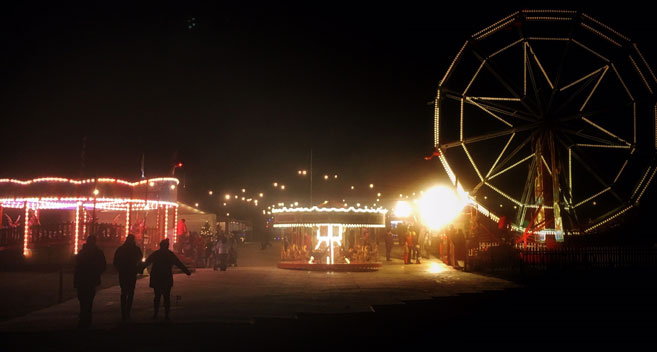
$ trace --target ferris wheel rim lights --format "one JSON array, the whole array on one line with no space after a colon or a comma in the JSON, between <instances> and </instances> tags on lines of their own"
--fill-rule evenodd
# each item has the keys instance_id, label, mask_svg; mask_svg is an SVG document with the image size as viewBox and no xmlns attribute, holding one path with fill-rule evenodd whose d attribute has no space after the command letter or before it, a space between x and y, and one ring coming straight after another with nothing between
<instances>
[{"instance_id":1,"label":"ferris wheel rim lights","mask_svg":"<svg viewBox=\"0 0 657 352\"><path fill-rule=\"evenodd\" d=\"M570 189L562 191L560 198L564 197L565 204L560 199L554 202L559 204L559 208L574 209L609 191L620 201L622 200L612 188L619 180L629 161L629 156L624 161L619 171L610 177L615 180L611 184L596 175L598 181L602 183L604 189L580 201L573 206L572 187L572 165L571 158L575 157L580 164L589 162L582 159L581 148L628 149L633 156L637 143L637 101L614 63L599 53L580 42L570 33L567 38L543 36L526 36L523 32L520 38L496 51L491 55L480 55L470 45L486 38L518 21L551 21L555 23L580 19L576 23L578 27L583 29L582 33L589 32L629 54L628 70L634 67L635 75L631 75L637 83L632 86L634 91L642 86L652 97L657 89L653 89L651 79L657 85L657 77L638 47L628 38L610 27L586 14L568 10L521 10L501 19L471 36L458 51L439 83L434 108L434 146L441 150L439 159L453 185L457 185L457 178L444 155L446 150L459 145L472 165L480 182L474 190L482 186L487 186L513 203L529 208L536 204L527 204L523 196L522 203L488 182L486 182L530 159L531 155L495 174L495 172L507 165L510 160L503 160L500 166L495 170L498 163L518 130L512 124L486 108L489 104L478 103L488 100L522 102L515 89L508 88L514 97L499 98L493 97L470 97L466 95L479 73L491 58L522 42L525 54L524 77L525 88L522 93L526 95L527 65L529 56L538 69L538 77L544 77L548 85L554 90L558 80L553 83L531 46L530 41L566 41L571 42L603 60L605 64L594 71L561 88L556 87L560 92L591 78L595 82L593 88L579 108L580 116L575 117L609 137L616 142L609 142L599 139L598 144L586 143L577 143L570 137L552 137L568 149L568 167L567 184ZM613 133L609 130L592 121L582 113L608 71L610 67L619 81L631 102L633 124L632 135L626 140ZM493 138L497 138L507 134L511 134L502 151L487 174L483 176L485 169L480 170L467 147L463 134L463 104L465 100L469 105L477 107L511 128L507 131L498 135L488 134L484 138L472 137L466 140L468 144ZM448 99L459 100L461 104L460 117L459 142L450 142L441 144L441 102ZM467 86L462 94L448 90L445 85L458 65L462 65L460 61L468 49L478 58L480 63L473 67L477 71L470 81L466 80ZM644 164L641 180L635 184L630 201L637 203L646 190L657 170L650 164L646 169ZM599 217L592 226L588 226L584 232L588 232L629 210L632 206L621 206L615 207L615 213L609 212L610 216ZM657 103L654 107L655 135L655 142L654 149L657 150ZM494 214L486 209L471 196L472 203L483 210L492 218ZM552 175L552 171L546 159L541 155L540 163L545 165L548 174ZM591 172L587 164L583 167ZM531 108L526 106L531 112L535 113ZM565 194L570 194L569 201ZM579 139L587 137L579 135ZM543 208L547 208L550 204L546 204ZM524 148L527 142L522 142ZM566 146L563 141L570 144Z\"/></svg>"}]
</instances>

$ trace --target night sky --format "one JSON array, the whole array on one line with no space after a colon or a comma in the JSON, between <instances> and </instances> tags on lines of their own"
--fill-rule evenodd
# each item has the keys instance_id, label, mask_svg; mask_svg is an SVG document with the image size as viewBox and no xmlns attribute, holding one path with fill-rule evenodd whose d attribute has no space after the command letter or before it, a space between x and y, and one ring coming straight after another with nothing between
<instances>
[{"instance_id":1,"label":"night sky","mask_svg":"<svg viewBox=\"0 0 657 352\"><path fill-rule=\"evenodd\" d=\"M307 182L299 179L297 169L309 169L310 149L317 183L324 173L340 175L332 190L338 195L353 184L362 189L373 182L381 192L397 193L415 190L445 176L438 162L422 160L433 148L433 101L437 84L467 36L524 6L477 8L464 4L455 9L440 1L430 5L406 2L395 5L319 3L274 5L254 2L227 2L161 1L138 5L107 1L99 5L60 3L41 6L33 3L3 9L0 36L3 47L0 63L1 148L3 156L0 177L25 178L40 176L94 177L106 176L137 180L140 176L140 159L144 153L147 178L168 174L172 163L182 161L185 166L175 174L186 182L182 198L192 203L210 190L234 192L244 187L254 192L270 192L273 180L289 185L290 190L307 190ZM654 38L657 28L650 10L632 7L585 11L637 41L653 67L657 66ZM81 167L82 138L86 137L86 168Z\"/></svg>"}]
</instances>

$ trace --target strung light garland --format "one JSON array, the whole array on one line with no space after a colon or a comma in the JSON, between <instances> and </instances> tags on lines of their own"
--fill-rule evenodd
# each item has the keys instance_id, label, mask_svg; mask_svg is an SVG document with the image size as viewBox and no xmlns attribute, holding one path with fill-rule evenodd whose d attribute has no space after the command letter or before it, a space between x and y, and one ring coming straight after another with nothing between
<instances>
[{"instance_id":1,"label":"strung light garland","mask_svg":"<svg viewBox=\"0 0 657 352\"><path fill-rule=\"evenodd\" d=\"M310 208L305 207L295 208L289 208L275 209L271 211L274 213L297 212L340 212L344 213L348 212L365 213L376 213L385 214L389 211L387 209L380 207L376 209L364 209L352 207L346 208L321 208L314 206Z\"/></svg>"},{"instance_id":2,"label":"strung light garland","mask_svg":"<svg viewBox=\"0 0 657 352\"><path fill-rule=\"evenodd\" d=\"M167 177L148 179L135 182L131 182L123 180L111 178L104 178L79 180L56 177L42 177L24 181L22 180L5 178L0 180L0 183L11 183L23 185L29 185L33 183L50 182L69 183L78 185L92 183L118 183L130 186L136 186L145 184L151 182L175 182L177 186L179 182L178 178Z\"/></svg>"},{"instance_id":3,"label":"strung light garland","mask_svg":"<svg viewBox=\"0 0 657 352\"><path fill-rule=\"evenodd\" d=\"M299 223L295 224L274 224L273 226L276 228L289 228L302 227L307 228L307 227L332 226L340 226L348 228L384 228L387 226L384 224L351 224L329 223Z\"/></svg>"}]
</instances>

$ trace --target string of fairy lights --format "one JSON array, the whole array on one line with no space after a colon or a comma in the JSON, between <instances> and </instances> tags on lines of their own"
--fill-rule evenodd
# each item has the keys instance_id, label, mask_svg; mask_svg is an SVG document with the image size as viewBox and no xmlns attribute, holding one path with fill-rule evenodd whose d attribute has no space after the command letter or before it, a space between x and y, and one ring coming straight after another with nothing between
<instances>
[{"instance_id":1,"label":"string of fairy lights","mask_svg":"<svg viewBox=\"0 0 657 352\"><path fill-rule=\"evenodd\" d=\"M230 210L239 207L240 211L252 207L259 210L262 215L272 215L274 210L286 207L290 208L302 206L325 206L329 204L333 207L338 206L346 208L352 207L370 209L383 208L383 203L397 200L392 193L385 195L379 191L374 183L370 182L349 183L337 173L324 172L312 177L316 183L314 188L324 195L316 195L312 205L308 196L310 184L298 185L298 180L287 183L276 180L271 181L265 186L261 186L254 189L248 189L244 187L236 187L231 190L218 191L214 189L207 189L207 198L193 202L196 208L207 205L219 205L226 211L220 215L230 216ZM311 173L304 169L300 169L295 171L297 176L308 181ZM409 199L422 191L417 192L401 193L401 197ZM326 192L327 186L331 188L331 192ZM333 193L330 197L323 193ZM296 193L299 197L292 197Z\"/></svg>"},{"instance_id":2,"label":"string of fairy lights","mask_svg":"<svg viewBox=\"0 0 657 352\"><path fill-rule=\"evenodd\" d=\"M231 190L221 190L210 189L206 191L207 197L193 203L196 208L208 205L219 205L222 210L219 215L230 217L231 212L246 211L257 209L257 213L267 216L273 215L279 210L284 208L315 207L335 209L377 209L393 208L399 200L419 201L425 191L420 189L415 191L390 192L390 187L385 187L389 192L384 193L372 182L349 182L337 173L325 172L313 177L315 181L320 183L315 186L317 190L326 191L328 185L331 190L332 195L323 197L315 195L315 200L312 205L308 196L310 185L306 184L300 185L296 182L285 183L275 179L264 186L254 188L236 187ZM310 174L308 170L300 169L296 171L297 177L308 178ZM298 198L291 195L297 192Z\"/></svg>"}]
</instances>

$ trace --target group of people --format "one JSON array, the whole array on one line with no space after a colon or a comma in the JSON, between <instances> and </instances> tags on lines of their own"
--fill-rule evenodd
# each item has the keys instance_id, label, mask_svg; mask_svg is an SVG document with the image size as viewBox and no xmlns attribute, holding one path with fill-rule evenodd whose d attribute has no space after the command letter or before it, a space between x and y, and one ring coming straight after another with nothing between
<instances>
[{"instance_id":1,"label":"group of people","mask_svg":"<svg viewBox=\"0 0 657 352\"><path fill-rule=\"evenodd\" d=\"M405 264L409 264L413 263L420 264L423 257L428 258L429 254L434 242L429 231L424 228L417 228L413 226L405 228L398 227L396 231L399 245L402 246L403 252L403 259ZM391 252L393 248L395 240L395 235L391 229L388 229L386 233L383 237L386 249L386 261L391 261Z\"/></svg>"},{"instance_id":2,"label":"group of people","mask_svg":"<svg viewBox=\"0 0 657 352\"><path fill-rule=\"evenodd\" d=\"M130 319L131 308L138 274L142 274L145 268L152 265L150 272L150 286L154 291L153 319L157 319L161 298L164 300L165 319L169 320L170 306L170 294L173 283L173 276L172 267L175 265L188 275L192 275L190 271L169 248L169 239L160 242L159 249L155 251L142 262L142 252L136 244L134 235L129 234L124 243L115 252L113 263L118 272L121 291L121 314L123 322ZM97 286L101 284L101 276L106 268L106 260L103 252L96 244L96 237L92 235L86 238L86 242L76 257L74 276L74 287L76 288L80 305L79 328L86 328L90 326L92 321L92 308Z\"/></svg>"},{"instance_id":3,"label":"group of people","mask_svg":"<svg viewBox=\"0 0 657 352\"><path fill-rule=\"evenodd\" d=\"M243 242L244 238L232 233L225 233L218 225L216 231L216 236L209 230L209 224L206 235L202 231L200 235L194 232L188 232L184 219L180 219L177 229L178 241L176 251L186 257L191 259L195 262L197 267L213 267L214 270L220 269L225 272L228 266L237 266L237 255L238 245Z\"/></svg>"},{"instance_id":4,"label":"group of people","mask_svg":"<svg viewBox=\"0 0 657 352\"><path fill-rule=\"evenodd\" d=\"M237 251L238 241L234 235L227 235L221 230L216 237L217 240L209 241L208 246L211 250L208 259L212 264L213 270L217 271L218 267L222 271L226 271L228 266L237 266Z\"/></svg>"}]
</instances>

